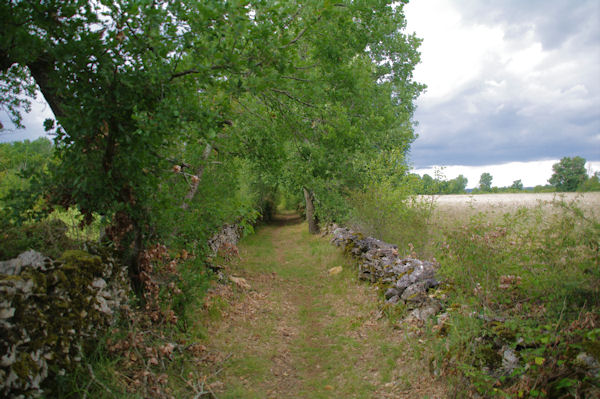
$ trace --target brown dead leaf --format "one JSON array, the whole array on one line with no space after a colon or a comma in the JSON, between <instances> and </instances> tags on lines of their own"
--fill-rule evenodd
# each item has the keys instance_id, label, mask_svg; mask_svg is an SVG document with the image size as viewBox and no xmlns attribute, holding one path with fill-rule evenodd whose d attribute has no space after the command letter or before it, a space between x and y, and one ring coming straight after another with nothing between
<instances>
[{"instance_id":1,"label":"brown dead leaf","mask_svg":"<svg viewBox=\"0 0 600 399\"><path fill-rule=\"evenodd\" d=\"M239 287L239 288L249 290L251 289L251 287L245 279L241 277L230 276L229 279Z\"/></svg>"}]
</instances>

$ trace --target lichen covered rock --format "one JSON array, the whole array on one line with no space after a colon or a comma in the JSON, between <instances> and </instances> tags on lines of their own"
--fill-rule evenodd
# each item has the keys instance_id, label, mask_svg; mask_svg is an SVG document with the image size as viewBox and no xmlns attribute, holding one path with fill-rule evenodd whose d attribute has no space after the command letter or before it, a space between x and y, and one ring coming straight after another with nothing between
<instances>
[{"instance_id":1,"label":"lichen covered rock","mask_svg":"<svg viewBox=\"0 0 600 399\"><path fill-rule=\"evenodd\" d=\"M411 315L420 320L424 320L437 313L442 309L441 303L436 298L429 296L428 291L439 286L440 282L435 278L437 265L432 262L424 261L413 258L401 258L398 253L397 246L382 241L371 237L367 237L350 229L337 227L331 231L333 244L344 249L344 251L358 260L358 278L383 285L388 287L384 295L387 303L394 304L403 304L414 310Z\"/></svg>"},{"instance_id":2,"label":"lichen covered rock","mask_svg":"<svg viewBox=\"0 0 600 399\"><path fill-rule=\"evenodd\" d=\"M125 271L107 256L100 256L77 250L65 251L61 258L55 261L35 251L28 251L9 261L0 262L0 397L35 397L40 395L52 379L48 378L72 368L80 359L83 352L106 328L113 321L113 313L127 298L127 284Z\"/></svg>"}]
</instances>

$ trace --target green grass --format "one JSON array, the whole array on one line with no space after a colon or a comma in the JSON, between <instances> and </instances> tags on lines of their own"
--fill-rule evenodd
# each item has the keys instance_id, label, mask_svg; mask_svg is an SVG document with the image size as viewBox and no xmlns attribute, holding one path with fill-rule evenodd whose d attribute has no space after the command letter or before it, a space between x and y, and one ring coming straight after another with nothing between
<instances>
[{"instance_id":1,"label":"green grass","mask_svg":"<svg viewBox=\"0 0 600 399\"><path fill-rule=\"evenodd\" d=\"M461 370L460 378L455 379L455 388L460 396L475 391L488 397L580 397L600 392L586 375L574 366L574 359L588 340L587 335L600 333L597 327L600 304L600 274L598 244L600 233L599 218L590 209L583 211L577 203L557 200L552 204L540 204L535 207L514 209L501 215L466 210L464 220L457 219L457 211L448 220L438 219L436 228L444 232L436 257L441 263L441 273L450 285L448 304L454 306L445 333L430 332L427 342L441 373L455 374L455 370ZM485 367L499 368L505 347L513 348L519 356L520 366L513 375L500 379L485 371ZM473 315L482 315L500 321L486 321ZM506 279L513 279L512 283L501 285ZM581 319L591 320L586 325Z\"/></svg>"},{"instance_id":2,"label":"green grass","mask_svg":"<svg viewBox=\"0 0 600 399\"><path fill-rule=\"evenodd\" d=\"M247 237L239 244L241 260L231 265L231 274L244 276L258 295L264 295L254 316L235 316L229 323L226 332L219 330L219 324L205 343L231 355L233 360L224 364L217 380L223 382L225 388L217 396L244 398L262 397L293 398L331 398L336 397L361 398L374 397L384 384L394 380L406 388L406 383L399 377L414 371L400 369L398 363L404 347L402 335L393 333L385 319L376 320L379 302L371 286L358 282L353 263L324 239L308 234L305 224L288 226L266 226L258 229L255 236ZM336 275L329 275L328 269L342 265L343 271ZM243 295L234 302L245 300ZM280 331L288 331L288 335L282 335Z\"/></svg>"}]
</instances>

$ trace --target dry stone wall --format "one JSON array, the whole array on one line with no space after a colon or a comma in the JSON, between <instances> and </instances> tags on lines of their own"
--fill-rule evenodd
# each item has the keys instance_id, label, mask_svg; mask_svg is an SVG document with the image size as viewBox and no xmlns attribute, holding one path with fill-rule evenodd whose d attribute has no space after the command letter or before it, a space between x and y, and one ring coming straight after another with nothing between
<instances>
[{"instance_id":1,"label":"dry stone wall","mask_svg":"<svg viewBox=\"0 0 600 399\"><path fill-rule=\"evenodd\" d=\"M358 263L358 274L360 279L382 284L387 288L385 295L386 302L393 304L405 304L411 311L411 316L423 321L438 313L442 308L442 303L429 291L440 285L440 281L436 278L437 263L411 258L404 258L400 257L396 246L351 230L347 228L334 227L331 231L332 237L331 242L335 245L343 248L345 252L357 259Z\"/></svg>"},{"instance_id":2,"label":"dry stone wall","mask_svg":"<svg viewBox=\"0 0 600 399\"><path fill-rule=\"evenodd\" d=\"M242 235L243 230L242 227L236 224L225 224L221 229L208 240L208 245L211 250L213 255L216 255L219 250L224 247L227 248L236 247L238 242Z\"/></svg>"},{"instance_id":3,"label":"dry stone wall","mask_svg":"<svg viewBox=\"0 0 600 399\"><path fill-rule=\"evenodd\" d=\"M127 299L128 287L125 270L109 257L96 255L82 251L66 251L59 260L53 260L35 251L27 251L14 259L0 263L0 397L15 398L27 398L41 396L57 374L61 374L75 366L79 362L86 347L94 344L96 338L104 333L113 320L113 315Z\"/></svg>"}]
</instances>

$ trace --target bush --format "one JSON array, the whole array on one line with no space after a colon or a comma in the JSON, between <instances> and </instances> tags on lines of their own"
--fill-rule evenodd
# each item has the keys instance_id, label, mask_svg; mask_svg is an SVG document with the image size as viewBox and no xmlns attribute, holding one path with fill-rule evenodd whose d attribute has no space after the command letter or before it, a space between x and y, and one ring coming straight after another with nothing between
<instances>
[{"instance_id":1,"label":"bush","mask_svg":"<svg viewBox=\"0 0 600 399\"><path fill-rule=\"evenodd\" d=\"M349 203L351 207L351 216L350 223L355 230L393 244L397 245L400 250L408 253L415 252L423 256L431 255L431 237L429 229L430 218L434 208L434 199L427 201L420 201L416 196L412 195L410 189L403 186L395 187L390 184L380 183L373 184L366 189L352 192L349 198Z\"/></svg>"},{"instance_id":2,"label":"bush","mask_svg":"<svg viewBox=\"0 0 600 399\"><path fill-rule=\"evenodd\" d=\"M0 260L5 260L15 258L21 253L31 249L34 249L52 258L58 258L65 249L76 249L76 243L67 237L68 226L60 220L48 220L43 222L31 223L21 226L4 225L0 234Z\"/></svg>"},{"instance_id":3,"label":"bush","mask_svg":"<svg viewBox=\"0 0 600 399\"><path fill-rule=\"evenodd\" d=\"M441 336L431 338L437 342L437 360L447 374L459 369L471 388L488 397L587 397L600 393L592 375L579 364L578 356L594 354L596 362L600 360L600 353L591 342L600 332L597 327L600 320L600 257L599 249L600 226L596 215L585 214L575 203L556 200L549 206L540 205L534 209L522 208L499 219L480 213L461 226L447 228L438 256L442 266L440 271L452 288L449 301L458 305L450 307L448 323ZM505 368L507 350L518 359L518 366L511 370Z\"/></svg>"}]
</instances>

